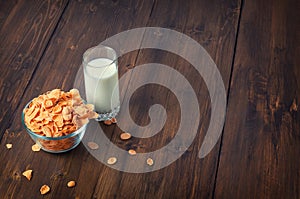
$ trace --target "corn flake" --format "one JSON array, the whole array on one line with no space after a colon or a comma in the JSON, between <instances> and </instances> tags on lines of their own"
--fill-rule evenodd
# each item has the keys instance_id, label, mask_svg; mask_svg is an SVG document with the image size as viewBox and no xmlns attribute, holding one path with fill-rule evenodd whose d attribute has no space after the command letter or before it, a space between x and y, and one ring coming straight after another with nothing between
<instances>
[{"instance_id":1,"label":"corn flake","mask_svg":"<svg viewBox=\"0 0 300 199\"><path fill-rule=\"evenodd\" d=\"M40 193L43 195L49 192L50 191L50 187L47 185L43 185L40 189Z\"/></svg>"},{"instance_id":2,"label":"corn flake","mask_svg":"<svg viewBox=\"0 0 300 199\"><path fill-rule=\"evenodd\" d=\"M107 161L108 164L111 165L115 164L117 162L117 158L115 157L110 157Z\"/></svg>"},{"instance_id":3,"label":"corn flake","mask_svg":"<svg viewBox=\"0 0 300 199\"><path fill-rule=\"evenodd\" d=\"M54 89L43 94L33 99L29 105L24 111L24 119L25 123L30 130L40 135L48 137L57 137L67 135L72 133L77 130L84 125L88 123L89 119L96 118L98 117L98 114L94 112L94 105L90 104L84 104L77 89L72 89L68 92L61 91L60 89Z\"/></svg>"},{"instance_id":4,"label":"corn flake","mask_svg":"<svg viewBox=\"0 0 300 199\"><path fill-rule=\"evenodd\" d=\"M123 140L127 140L131 138L131 134L129 133L123 132L125 133L120 134L120 139Z\"/></svg>"},{"instance_id":5,"label":"corn flake","mask_svg":"<svg viewBox=\"0 0 300 199\"><path fill-rule=\"evenodd\" d=\"M130 149L129 151L128 149L128 153L131 155L136 155L136 151L134 149Z\"/></svg>"},{"instance_id":6,"label":"corn flake","mask_svg":"<svg viewBox=\"0 0 300 199\"><path fill-rule=\"evenodd\" d=\"M99 145L97 143L93 142L89 142L87 143L89 148L93 150L95 150L99 148Z\"/></svg>"},{"instance_id":7,"label":"corn flake","mask_svg":"<svg viewBox=\"0 0 300 199\"><path fill-rule=\"evenodd\" d=\"M37 144L33 144L35 145L32 145L32 151L36 152L40 151L41 147Z\"/></svg>"},{"instance_id":8,"label":"corn flake","mask_svg":"<svg viewBox=\"0 0 300 199\"><path fill-rule=\"evenodd\" d=\"M67 187L72 188L70 187L74 187L76 184L76 182L72 180L73 181L69 181L67 184Z\"/></svg>"},{"instance_id":9,"label":"corn flake","mask_svg":"<svg viewBox=\"0 0 300 199\"><path fill-rule=\"evenodd\" d=\"M152 158L148 158L146 161L146 163L150 166L151 166L155 163L154 162Z\"/></svg>"},{"instance_id":10,"label":"corn flake","mask_svg":"<svg viewBox=\"0 0 300 199\"><path fill-rule=\"evenodd\" d=\"M27 170L23 172L22 175L24 176L30 181L32 177L32 170Z\"/></svg>"},{"instance_id":11,"label":"corn flake","mask_svg":"<svg viewBox=\"0 0 300 199\"><path fill-rule=\"evenodd\" d=\"M12 148L12 144L8 143L9 144L6 144L7 149L11 149Z\"/></svg>"}]
</instances>

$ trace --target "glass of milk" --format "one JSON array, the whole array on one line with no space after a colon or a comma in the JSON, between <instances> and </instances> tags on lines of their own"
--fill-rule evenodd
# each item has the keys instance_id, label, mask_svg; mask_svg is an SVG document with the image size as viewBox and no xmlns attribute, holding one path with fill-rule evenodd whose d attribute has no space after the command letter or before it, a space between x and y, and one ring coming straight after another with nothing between
<instances>
[{"instance_id":1,"label":"glass of milk","mask_svg":"<svg viewBox=\"0 0 300 199\"><path fill-rule=\"evenodd\" d=\"M97 119L99 121L108 120L117 115L120 109L119 91L118 76L118 67L117 56L116 52L112 48L105 46L100 45L87 49L83 55L83 59L84 79L85 87L87 102L95 105L95 109L99 116Z\"/></svg>"}]
</instances>

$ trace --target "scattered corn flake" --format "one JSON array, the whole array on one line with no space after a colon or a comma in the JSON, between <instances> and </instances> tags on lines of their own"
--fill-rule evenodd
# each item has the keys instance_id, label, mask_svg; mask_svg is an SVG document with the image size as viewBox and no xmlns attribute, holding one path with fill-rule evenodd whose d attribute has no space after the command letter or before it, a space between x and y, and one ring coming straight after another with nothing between
<instances>
[{"instance_id":1,"label":"scattered corn flake","mask_svg":"<svg viewBox=\"0 0 300 199\"><path fill-rule=\"evenodd\" d=\"M22 175L24 176L30 181L32 177L32 170L27 170L23 172Z\"/></svg>"},{"instance_id":2,"label":"scattered corn flake","mask_svg":"<svg viewBox=\"0 0 300 199\"><path fill-rule=\"evenodd\" d=\"M87 143L89 148L93 150L95 150L99 148L99 145L97 143L93 142L89 142Z\"/></svg>"},{"instance_id":3,"label":"scattered corn flake","mask_svg":"<svg viewBox=\"0 0 300 199\"><path fill-rule=\"evenodd\" d=\"M130 149L129 151L128 149L128 153L131 155L136 155L136 151L134 149Z\"/></svg>"},{"instance_id":4,"label":"scattered corn flake","mask_svg":"<svg viewBox=\"0 0 300 199\"><path fill-rule=\"evenodd\" d=\"M50 187L47 185L43 185L40 189L40 193L43 195L49 192L50 191Z\"/></svg>"},{"instance_id":5,"label":"scattered corn flake","mask_svg":"<svg viewBox=\"0 0 300 199\"><path fill-rule=\"evenodd\" d=\"M6 146L7 149L11 149L12 148L12 144L11 143L7 143Z\"/></svg>"},{"instance_id":6,"label":"scattered corn flake","mask_svg":"<svg viewBox=\"0 0 300 199\"><path fill-rule=\"evenodd\" d=\"M149 158L148 157L147 161L146 161L149 166L152 166L154 163L153 159Z\"/></svg>"},{"instance_id":7,"label":"scattered corn flake","mask_svg":"<svg viewBox=\"0 0 300 199\"><path fill-rule=\"evenodd\" d=\"M120 134L120 139L123 140L127 140L131 138L131 134L129 133L123 132L125 133Z\"/></svg>"},{"instance_id":8,"label":"scattered corn flake","mask_svg":"<svg viewBox=\"0 0 300 199\"><path fill-rule=\"evenodd\" d=\"M74 187L76 184L76 182L72 180L73 181L69 181L67 184L67 187L72 188L70 187Z\"/></svg>"},{"instance_id":9,"label":"scattered corn flake","mask_svg":"<svg viewBox=\"0 0 300 199\"><path fill-rule=\"evenodd\" d=\"M108 164L111 165L115 164L117 162L117 158L115 157L110 157L107 161Z\"/></svg>"},{"instance_id":10,"label":"scattered corn flake","mask_svg":"<svg viewBox=\"0 0 300 199\"><path fill-rule=\"evenodd\" d=\"M104 123L106 125L111 125L112 123L112 121L110 120L105 120Z\"/></svg>"},{"instance_id":11,"label":"scattered corn flake","mask_svg":"<svg viewBox=\"0 0 300 199\"><path fill-rule=\"evenodd\" d=\"M40 151L41 147L36 143L37 144L32 145L32 151L36 152Z\"/></svg>"},{"instance_id":12,"label":"scattered corn flake","mask_svg":"<svg viewBox=\"0 0 300 199\"><path fill-rule=\"evenodd\" d=\"M115 124L116 122L117 124L117 119L113 117L111 120L111 122Z\"/></svg>"}]
</instances>

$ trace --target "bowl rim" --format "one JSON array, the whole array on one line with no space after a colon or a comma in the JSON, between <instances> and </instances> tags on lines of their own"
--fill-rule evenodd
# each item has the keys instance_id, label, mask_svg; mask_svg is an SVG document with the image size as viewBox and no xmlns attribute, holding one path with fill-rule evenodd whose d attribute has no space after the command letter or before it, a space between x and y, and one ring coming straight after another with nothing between
<instances>
[{"instance_id":1,"label":"bowl rim","mask_svg":"<svg viewBox=\"0 0 300 199\"><path fill-rule=\"evenodd\" d=\"M25 123L24 118L24 112L25 110L29 105L32 101L31 99L25 106L22 111L21 119L22 123L22 124L29 134L31 134L31 135L44 140L60 140L68 138L73 137L81 133L87 126L87 125L89 122L85 124L81 127L72 133L64 136L54 137L49 137L40 135L35 133L29 129ZM84 99L83 102L85 102Z\"/></svg>"}]
</instances>

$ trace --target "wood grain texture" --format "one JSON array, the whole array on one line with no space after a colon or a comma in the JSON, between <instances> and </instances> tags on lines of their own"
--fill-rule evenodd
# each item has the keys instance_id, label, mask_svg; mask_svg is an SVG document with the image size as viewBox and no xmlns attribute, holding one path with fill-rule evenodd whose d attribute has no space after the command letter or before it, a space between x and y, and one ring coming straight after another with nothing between
<instances>
[{"instance_id":1,"label":"wood grain texture","mask_svg":"<svg viewBox=\"0 0 300 199\"><path fill-rule=\"evenodd\" d=\"M300 60L298 55L300 46L299 37L300 30L299 26L298 1L288 0L290 1L245 1L242 15L230 92L227 119L222 142L220 162L217 178L215 198L299 198L300 174L299 148L300 144L300 122L299 105L300 93L299 68Z\"/></svg>"},{"instance_id":2,"label":"wood grain texture","mask_svg":"<svg viewBox=\"0 0 300 199\"><path fill-rule=\"evenodd\" d=\"M43 53L59 19L66 5L67 1L38 1L30 3L23 1L13 2L15 1L6 1L1 3L2 6L0 12L2 17L0 23L0 58L1 62L0 73L0 83L1 87L0 92L0 120L1 124L0 129L0 136L1 138L5 130L12 121L16 109L32 76Z\"/></svg>"},{"instance_id":3,"label":"wood grain texture","mask_svg":"<svg viewBox=\"0 0 300 199\"><path fill-rule=\"evenodd\" d=\"M174 54L156 50L141 50L136 63L137 66L146 63L160 63L174 68L186 77L197 94L201 112L201 119L198 132L194 142L188 150L176 161L167 167L158 171L151 173L137 175L127 174L123 174L121 179L120 188L116 198L151 198L155 197L160 198L212 198L218 156L218 144L214 149L205 159L200 160L197 156L209 123L210 105L207 88L201 77L193 67L186 61ZM217 2L191 1L184 4L180 1L158 1L154 6L152 14L149 22L149 26L158 26L168 28L182 32L188 35L205 47L217 64L220 70L226 86L228 85L231 68L230 67L232 60L235 38L235 34L239 12L239 2L235 1L228 1L218 4ZM133 146L140 146L139 151L148 152L151 145L151 151L158 149L167 144L172 140L178 129L179 123L185 121L180 121L180 107L173 93L169 90L156 85L149 85L138 90L132 98L131 112L133 117L138 124L144 125L149 122L148 114L149 106L156 103L161 103L167 110L168 118L164 128L160 133L152 138L146 139L133 140ZM130 194L125 191L133 188L139 190ZM148 75L140 74L137 78L146 79ZM212 13L219 13L222 17L217 16ZM111 140L117 140L117 135ZM145 184L143 187L139 184ZM221 54L225 56L217 55Z\"/></svg>"},{"instance_id":4,"label":"wood grain texture","mask_svg":"<svg viewBox=\"0 0 300 199\"><path fill-rule=\"evenodd\" d=\"M55 155L42 152L40 153L33 153L30 148L33 143L21 125L20 118L22 109L29 100L42 93L57 87L66 90L72 88L78 68L80 67L82 55L85 50L92 46L97 45L109 35L112 35L127 29L145 25L151 12L152 2L148 1L136 3L136 1L121 2L107 1L98 2L92 1L72 1L69 4L57 27L56 31L50 41L48 47L39 63L39 67L36 70L27 88L23 98L16 112L15 117L1 141L1 150L3 150L1 157L1 161L7 164L1 164L1 173L0 198L12 198L16 197L25 198L27 197L42 198L39 192L40 185L47 184L51 187L51 191L48 197L56 198L60 197L67 198L73 198L78 195L81 198L90 198L97 197L97 193L93 188L100 183L105 190L100 196L111 196L115 194L120 173L112 170L101 164L88 154L85 148L82 144L73 151L69 153L59 155ZM32 182L28 182L21 175L22 171L29 167L34 170ZM66 182L71 179L75 179L78 185L73 189L66 188ZM9 142L15 147L10 151L6 150L5 144ZM135 60L136 53L131 56L125 62L130 63ZM109 173L109 178L100 180L106 176L101 177L103 173ZM120 69L120 74L128 69L125 67ZM113 129L108 129L108 134L111 134ZM106 180L111 183L105 183Z\"/></svg>"},{"instance_id":5,"label":"wood grain texture","mask_svg":"<svg viewBox=\"0 0 300 199\"><path fill-rule=\"evenodd\" d=\"M206 103L201 104L201 112L204 116L199 127L199 134L195 142L181 158L168 167L152 173L138 174L123 173L112 169L101 164L90 155L82 144L69 153L54 155L43 152L33 153L30 148L33 143L21 127L19 118L15 118L9 128L9 132L5 133L1 141L1 147L9 142L14 144L13 150L4 150L1 162L8 162L1 166L1 186L0 190L1 198L8 198L16 196L40 198L39 187L43 184L48 184L51 188L51 192L45 197L54 198L60 197L67 198L123 198L211 198L213 194L215 175L218 158L218 145L206 159L202 160L197 159L197 155L208 124L209 106L209 99L202 79L188 63L172 54L156 51L144 51L135 51L126 55L120 59L120 76L135 66L144 63L155 61L161 62L173 67L188 77L200 100ZM239 1L212 2L208 3L204 1L184 3L180 1L139 2L133 1L126 2L110 1L95 2L91 1L71 1L68 5L48 46L27 88L16 115L20 115L23 107L30 99L46 91L57 87L67 90L72 88L76 73L80 65L82 53L89 47L96 45L107 37L127 29L146 26L159 26L174 29L187 34L204 46L216 61L226 84L228 86L231 68L239 8ZM164 130L154 140L148 139L133 139L128 143L120 142L118 136L121 131L117 128L103 126L108 137L121 148L135 147L138 152L153 150L162 146L170 141L175 133L178 120L179 108L175 96L164 88L150 85L137 91L132 98L132 114L138 124L146 124L148 120L147 113L148 107L154 103L160 103L164 105L171 116ZM34 171L34 176L31 182L27 182L21 175L22 171L31 167ZM74 178L77 182L76 188L71 189L66 188L66 182ZM23 157L21 162L18 157Z\"/></svg>"},{"instance_id":6,"label":"wood grain texture","mask_svg":"<svg viewBox=\"0 0 300 199\"><path fill-rule=\"evenodd\" d=\"M299 16L297 8L300 4L296 0L278 1L242 1L236 0L214 1L184 1L178 0L168 1L122 1L114 0L92 1L71 1L48 1L38 2L12 1L0 2L0 60L3 64L0 68L0 131L1 138L0 147L0 198L248 198L299 198L300 179L298 154L300 145L299 84ZM183 32L197 41L205 48L217 65L229 94L228 101L226 124L223 135L209 155L203 159L198 159L198 153L209 123L210 109L210 100L204 81L194 68L185 60L171 53L150 49L138 50L123 55L119 60L119 76L130 73L141 64L153 62L165 64L177 70L187 78L197 94L201 113L201 120L198 127L198 133L193 143L179 159L167 167L151 173L133 174L115 170L101 163L92 156L82 143L72 151L62 154L50 154L42 151L37 153L31 151L32 141L21 125L20 117L22 109L29 100L38 95L54 88L61 88L65 90L72 88L80 65L83 52L88 48L121 31L144 26L158 26ZM116 126L107 126L100 124L106 135L114 144L123 149L133 148L138 152L149 152L161 148L173 139L180 121L180 107L174 94L165 87L151 84L140 88L131 96L130 107L131 116L137 124L144 125L149 124L148 110L151 105L158 103L165 107L168 115L167 122L161 132L151 138L133 138L125 142L118 138L122 131ZM126 84L139 79L148 78L144 73L126 78ZM45 196L40 195L39 190L44 183L51 187L51 191ZM33 179L29 182L21 173L27 169L33 169ZM68 180L75 180L77 184L73 189L66 186ZM13 143L13 148L9 150L5 148L5 143ZM127 162L117 162L124 165Z\"/></svg>"},{"instance_id":7,"label":"wood grain texture","mask_svg":"<svg viewBox=\"0 0 300 199\"><path fill-rule=\"evenodd\" d=\"M1 1L0 4L0 27L2 27L4 22L5 22L10 13L17 3L17 1Z\"/></svg>"}]
</instances>

